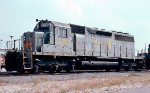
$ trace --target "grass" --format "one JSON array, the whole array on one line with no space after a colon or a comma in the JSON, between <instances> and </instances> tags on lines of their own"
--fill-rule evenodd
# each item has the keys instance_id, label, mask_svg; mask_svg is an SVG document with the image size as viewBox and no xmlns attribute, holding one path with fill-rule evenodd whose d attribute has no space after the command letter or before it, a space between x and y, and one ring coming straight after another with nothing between
<instances>
[{"instance_id":1,"label":"grass","mask_svg":"<svg viewBox=\"0 0 150 93\"><path fill-rule=\"evenodd\" d=\"M139 74L141 75L135 74L128 74L130 75L122 76L113 77L101 78L94 77L86 79L67 80L63 81L49 81L48 77L44 76L38 77L31 77L32 79L33 80L29 83L22 84L18 84L20 87L19 91L16 87L17 92L17 93L24 93L28 92L37 93L61 93L72 92L76 93L80 91L84 92L85 93L90 93L86 91L88 90L99 89L106 87L108 89L105 91L108 91L114 86L120 87L120 85L131 85L133 86L137 84L148 85L150 85L150 75L148 74ZM1 81L0 79L0 83L7 83L7 81ZM12 93L16 93L16 92L12 92ZM14 91L16 90L14 89L13 89Z\"/></svg>"},{"instance_id":2,"label":"grass","mask_svg":"<svg viewBox=\"0 0 150 93\"><path fill-rule=\"evenodd\" d=\"M5 80L1 80L0 78L0 86L2 82L3 83L9 83L9 82Z\"/></svg>"},{"instance_id":3,"label":"grass","mask_svg":"<svg viewBox=\"0 0 150 93\"><path fill-rule=\"evenodd\" d=\"M65 93L71 91L84 91L88 89L101 88L105 87L109 87L123 84L131 84L133 85L139 83L146 85L149 85L150 83L150 75L145 76L141 76L134 74L130 74L132 75L116 78L106 78L108 79L95 78L84 80L77 80L78 83L74 83L74 84L70 82L70 87L69 85L66 89L62 89L61 92L61 93Z\"/></svg>"},{"instance_id":4,"label":"grass","mask_svg":"<svg viewBox=\"0 0 150 93\"><path fill-rule=\"evenodd\" d=\"M95 77L87 79L68 80L64 81L49 81L47 77L43 76L39 78L33 78L32 82L33 84L32 88L33 87L35 92L33 93L64 93L74 91L84 91L90 89L101 88L106 87L110 88L108 87L119 85L117 86L121 85L134 84L132 85L139 83L146 85L149 85L150 83L150 75L145 75L145 76L134 74L129 74L131 75L117 77L101 78L97 78ZM45 88L42 90L38 90L42 88L40 87L42 86Z\"/></svg>"},{"instance_id":5,"label":"grass","mask_svg":"<svg viewBox=\"0 0 150 93\"><path fill-rule=\"evenodd\" d=\"M46 76L42 76L37 78L33 78L31 75L33 86L33 87L40 83L41 82L48 82L48 78Z\"/></svg>"}]
</instances>

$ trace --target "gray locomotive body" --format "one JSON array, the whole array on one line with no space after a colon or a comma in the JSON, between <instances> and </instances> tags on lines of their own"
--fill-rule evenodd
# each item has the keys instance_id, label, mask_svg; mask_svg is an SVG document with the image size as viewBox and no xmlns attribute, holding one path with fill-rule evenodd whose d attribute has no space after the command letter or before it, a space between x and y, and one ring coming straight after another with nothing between
<instances>
[{"instance_id":1,"label":"gray locomotive body","mask_svg":"<svg viewBox=\"0 0 150 93\"><path fill-rule=\"evenodd\" d=\"M135 53L134 50L134 37L131 35L127 33L118 32L112 31L112 32L104 30L100 30L96 28L91 28L83 26L76 25L70 24L66 24L57 22L49 21L42 21L38 23L34 29L34 32L28 32L24 33L25 37L29 37L26 39L29 39L30 34L33 33L34 35L34 37L32 37L32 44L33 54L45 55L62 56L88 56L93 57L91 56L98 57L106 57L104 58L112 57L129 58L127 59L133 58Z\"/></svg>"},{"instance_id":2,"label":"gray locomotive body","mask_svg":"<svg viewBox=\"0 0 150 93\"><path fill-rule=\"evenodd\" d=\"M84 26L77 25L71 24L67 24L58 22L50 21L45 20L44 22L43 20L39 22L36 25L33 32L26 32L23 34L22 47L22 56L23 60L22 64L23 66L23 70L28 69L32 70L37 73L39 69L45 69L54 72L54 71L58 71L58 72L64 69L69 72L70 70L79 69L104 69L108 70L114 68L112 69L120 70L123 66L127 65L127 69L131 63L135 63L134 59L135 52L134 45L134 36L127 33L118 32L114 31L109 31L102 29L92 28ZM134 65L137 66L137 64ZM129 61L131 62L126 62Z\"/></svg>"}]
</instances>

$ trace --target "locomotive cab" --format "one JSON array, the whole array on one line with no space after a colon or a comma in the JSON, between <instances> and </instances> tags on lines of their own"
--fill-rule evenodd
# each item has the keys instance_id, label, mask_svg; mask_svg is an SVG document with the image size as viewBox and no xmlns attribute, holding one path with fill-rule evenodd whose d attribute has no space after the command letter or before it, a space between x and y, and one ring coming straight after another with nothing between
<instances>
[{"instance_id":1,"label":"locomotive cab","mask_svg":"<svg viewBox=\"0 0 150 93\"><path fill-rule=\"evenodd\" d=\"M57 22L51 21L40 21L36 26L34 29L35 34L36 33L39 32L43 32L44 34L42 39L44 40L40 41L40 40L37 41L42 43L41 47L41 51L37 51L37 52L41 52L47 55L52 55L61 56L65 55L63 56L68 56L72 55L73 51L72 53L72 42L71 29L69 25L64 23Z\"/></svg>"},{"instance_id":2,"label":"locomotive cab","mask_svg":"<svg viewBox=\"0 0 150 93\"><path fill-rule=\"evenodd\" d=\"M69 25L62 23L49 21L45 20L47 21L41 21L35 26L34 31L35 32L25 32L23 35L23 61L25 69L30 69L34 71L35 72L39 70L40 69L55 71L57 70L64 69L72 68L73 62L73 60L68 58L67 56L72 56L73 52L72 51L72 45L71 30Z\"/></svg>"}]
</instances>

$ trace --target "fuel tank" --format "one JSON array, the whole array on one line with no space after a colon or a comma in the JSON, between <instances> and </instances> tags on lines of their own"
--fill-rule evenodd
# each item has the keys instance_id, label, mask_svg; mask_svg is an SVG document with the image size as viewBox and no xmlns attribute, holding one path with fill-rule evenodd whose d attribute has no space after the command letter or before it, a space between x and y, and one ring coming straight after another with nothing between
<instances>
[{"instance_id":1,"label":"fuel tank","mask_svg":"<svg viewBox=\"0 0 150 93\"><path fill-rule=\"evenodd\" d=\"M119 62L103 61L81 61L80 64L80 68L83 69L117 69L119 66Z\"/></svg>"}]
</instances>

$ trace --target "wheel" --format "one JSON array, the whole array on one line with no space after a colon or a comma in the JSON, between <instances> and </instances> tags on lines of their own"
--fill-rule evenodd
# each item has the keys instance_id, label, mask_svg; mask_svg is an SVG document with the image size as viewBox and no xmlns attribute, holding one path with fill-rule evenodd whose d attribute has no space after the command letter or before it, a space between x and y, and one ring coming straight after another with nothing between
<instances>
[{"instance_id":1,"label":"wheel","mask_svg":"<svg viewBox=\"0 0 150 93\"><path fill-rule=\"evenodd\" d=\"M18 74L22 74L20 75L24 74L25 70L23 69L19 71L18 70Z\"/></svg>"},{"instance_id":2,"label":"wheel","mask_svg":"<svg viewBox=\"0 0 150 93\"><path fill-rule=\"evenodd\" d=\"M137 65L134 70L137 71L142 71L142 68L139 68Z\"/></svg>"},{"instance_id":3,"label":"wheel","mask_svg":"<svg viewBox=\"0 0 150 93\"><path fill-rule=\"evenodd\" d=\"M70 65L72 66L68 66L66 70L67 73L73 72L75 67L75 65Z\"/></svg>"},{"instance_id":4,"label":"wheel","mask_svg":"<svg viewBox=\"0 0 150 93\"><path fill-rule=\"evenodd\" d=\"M38 65L34 65L34 69L33 69L35 74L38 74L39 72L39 66Z\"/></svg>"},{"instance_id":5,"label":"wheel","mask_svg":"<svg viewBox=\"0 0 150 93\"><path fill-rule=\"evenodd\" d=\"M120 68L116 68L116 71L119 72L120 72Z\"/></svg>"},{"instance_id":6,"label":"wheel","mask_svg":"<svg viewBox=\"0 0 150 93\"><path fill-rule=\"evenodd\" d=\"M52 73L57 72L59 66L56 64L52 65L51 65L49 69L49 72Z\"/></svg>"},{"instance_id":7,"label":"wheel","mask_svg":"<svg viewBox=\"0 0 150 93\"><path fill-rule=\"evenodd\" d=\"M54 70L50 69L49 68L49 73L54 73Z\"/></svg>"},{"instance_id":8,"label":"wheel","mask_svg":"<svg viewBox=\"0 0 150 93\"><path fill-rule=\"evenodd\" d=\"M107 73L108 71L109 73L110 69L106 69L105 69Z\"/></svg>"},{"instance_id":9,"label":"wheel","mask_svg":"<svg viewBox=\"0 0 150 93\"><path fill-rule=\"evenodd\" d=\"M62 72L60 71L62 70L58 68L56 71L58 73Z\"/></svg>"},{"instance_id":10,"label":"wheel","mask_svg":"<svg viewBox=\"0 0 150 93\"><path fill-rule=\"evenodd\" d=\"M131 71L133 70L133 66L131 64L129 67L130 72Z\"/></svg>"},{"instance_id":11,"label":"wheel","mask_svg":"<svg viewBox=\"0 0 150 93\"><path fill-rule=\"evenodd\" d=\"M134 71L138 71L138 67L136 66L134 69Z\"/></svg>"},{"instance_id":12,"label":"wheel","mask_svg":"<svg viewBox=\"0 0 150 93\"><path fill-rule=\"evenodd\" d=\"M19 74L24 74L25 71L23 65L19 65L17 68L18 75Z\"/></svg>"},{"instance_id":13,"label":"wheel","mask_svg":"<svg viewBox=\"0 0 150 93\"><path fill-rule=\"evenodd\" d=\"M68 73L70 73L71 69L69 68L67 68L66 71Z\"/></svg>"},{"instance_id":14,"label":"wheel","mask_svg":"<svg viewBox=\"0 0 150 93\"><path fill-rule=\"evenodd\" d=\"M126 66L125 71L129 71L129 67L127 67Z\"/></svg>"}]
</instances>

